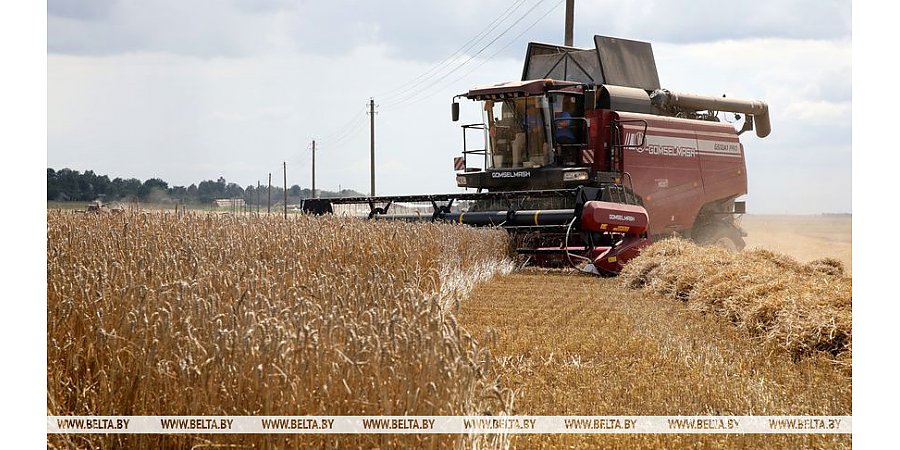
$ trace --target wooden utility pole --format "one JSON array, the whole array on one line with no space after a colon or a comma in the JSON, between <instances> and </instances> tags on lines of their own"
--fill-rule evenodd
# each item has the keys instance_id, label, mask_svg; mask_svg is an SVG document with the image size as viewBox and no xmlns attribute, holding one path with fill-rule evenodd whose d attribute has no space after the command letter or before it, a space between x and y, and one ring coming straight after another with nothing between
<instances>
[{"instance_id":1,"label":"wooden utility pole","mask_svg":"<svg viewBox=\"0 0 900 450\"><path fill-rule=\"evenodd\" d=\"M312 198L319 198L316 194L316 184L315 179L316 181L315 159L316 143L314 139L312 142Z\"/></svg>"},{"instance_id":2,"label":"wooden utility pole","mask_svg":"<svg viewBox=\"0 0 900 450\"><path fill-rule=\"evenodd\" d=\"M284 216L286 220L287 218L287 197L288 193L287 189L286 168L286 161L283 162L284 185Z\"/></svg>"},{"instance_id":3,"label":"wooden utility pole","mask_svg":"<svg viewBox=\"0 0 900 450\"><path fill-rule=\"evenodd\" d=\"M573 46L573 37L574 15L574 0L566 0L566 6L565 29L565 45L571 47Z\"/></svg>"},{"instance_id":4,"label":"wooden utility pole","mask_svg":"<svg viewBox=\"0 0 900 450\"><path fill-rule=\"evenodd\" d=\"M371 180L370 192L370 196L375 197L375 133L375 109L374 99L370 98L369 110L370 118L370 134L371 166L370 164L371 173L370 182Z\"/></svg>"},{"instance_id":5,"label":"wooden utility pole","mask_svg":"<svg viewBox=\"0 0 900 450\"><path fill-rule=\"evenodd\" d=\"M268 194L267 209L267 213L271 215L271 201L272 179L272 175L270 172L268 175Z\"/></svg>"},{"instance_id":6,"label":"wooden utility pole","mask_svg":"<svg viewBox=\"0 0 900 450\"><path fill-rule=\"evenodd\" d=\"M257 216L259 216L260 210L260 190L261 186L260 185L260 181L258 180L257 184L257 188L256 192L257 196L256 209Z\"/></svg>"}]
</instances>

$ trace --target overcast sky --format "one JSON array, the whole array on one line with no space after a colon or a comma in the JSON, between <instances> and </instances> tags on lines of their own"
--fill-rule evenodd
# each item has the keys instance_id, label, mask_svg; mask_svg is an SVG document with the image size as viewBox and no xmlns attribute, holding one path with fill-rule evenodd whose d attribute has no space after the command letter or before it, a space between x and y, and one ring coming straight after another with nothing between
<instances>
[{"instance_id":1,"label":"overcast sky","mask_svg":"<svg viewBox=\"0 0 900 450\"><path fill-rule=\"evenodd\" d=\"M377 184L379 195L456 191L451 159L462 149L460 125L450 121L450 97L476 85L519 79L527 41L562 43L565 3L559 0L360 1L212 0L176 1L52 0L48 1L48 166L126 177L160 177L177 186L222 177L245 186L264 180L270 171L280 185L282 160L288 163L288 185L310 186L310 141L317 139L317 188L334 190L341 187L367 192L369 156L366 102L374 95L377 106ZM576 1L575 46L591 47L594 33L652 42L662 86L675 91L763 100L770 104L773 132L766 140L744 134L749 180L748 210L758 213L851 212L851 10L849 1ZM480 121L478 107L470 101L462 104L464 122Z\"/></svg>"}]
</instances>

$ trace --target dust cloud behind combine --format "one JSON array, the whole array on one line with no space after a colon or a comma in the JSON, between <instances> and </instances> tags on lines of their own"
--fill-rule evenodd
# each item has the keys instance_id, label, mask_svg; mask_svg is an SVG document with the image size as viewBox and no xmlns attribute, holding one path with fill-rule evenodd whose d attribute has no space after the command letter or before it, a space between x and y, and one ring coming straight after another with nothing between
<instances>
[{"instance_id":1,"label":"dust cloud behind combine","mask_svg":"<svg viewBox=\"0 0 900 450\"><path fill-rule=\"evenodd\" d=\"M748 235L745 239L748 248L758 247L789 255L802 262L829 257L838 259L844 264L848 275L852 270L852 215L744 215L741 224Z\"/></svg>"}]
</instances>

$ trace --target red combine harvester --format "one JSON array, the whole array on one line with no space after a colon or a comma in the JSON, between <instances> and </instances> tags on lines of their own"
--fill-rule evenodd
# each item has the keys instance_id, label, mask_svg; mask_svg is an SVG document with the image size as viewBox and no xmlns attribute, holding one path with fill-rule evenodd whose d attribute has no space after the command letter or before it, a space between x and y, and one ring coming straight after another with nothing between
<instances>
[{"instance_id":1,"label":"red combine harvester","mask_svg":"<svg viewBox=\"0 0 900 450\"><path fill-rule=\"evenodd\" d=\"M519 253L528 256L533 263L546 266L570 264L582 270L600 274L615 274L654 238L677 235L699 242L737 249L744 248L743 233L734 220L746 207L735 199L748 192L743 148L738 135L753 129L761 139L771 132L767 105L763 102L677 93L661 88L650 43L595 35L595 50L530 42L521 81L478 87L453 97L453 121L459 120L459 97L481 102L483 123L463 125L463 153L454 160L457 185L477 191L453 194L306 200L303 210L317 214L334 212L334 204L369 204L369 217L381 219L450 221L475 226L501 226L511 231ZM391 205L409 202L431 202L431 214L392 214ZM468 149L466 136L473 131L484 135L484 148ZM718 118L728 112L743 123L739 130ZM476 159L482 167L472 168L468 163Z\"/></svg>"}]
</instances>

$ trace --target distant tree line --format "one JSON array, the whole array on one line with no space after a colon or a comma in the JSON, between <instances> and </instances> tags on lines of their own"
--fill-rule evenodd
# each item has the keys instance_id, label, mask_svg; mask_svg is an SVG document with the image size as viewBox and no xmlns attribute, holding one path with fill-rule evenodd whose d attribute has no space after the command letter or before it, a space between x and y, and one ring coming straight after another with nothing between
<instances>
[{"instance_id":1,"label":"distant tree line","mask_svg":"<svg viewBox=\"0 0 900 450\"><path fill-rule=\"evenodd\" d=\"M134 178L125 179L118 177L111 179L106 175L97 175L90 169L83 173L66 168L58 170L47 168L47 201L86 201L101 200L105 202L138 200L144 202L167 203L208 204L217 199L243 198L247 205L256 205L258 198L261 205L266 205L268 197L268 188L264 184L258 191L255 185L244 187L232 182L227 182L224 177L219 177L216 181L208 180L188 186L171 186L165 181L159 178L151 178L144 181ZM303 199L312 197L311 190L294 184L288 190L288 203L296 203ZM364 194L344 188L340 192L317 190L320 197L360 196ZM284 202L284 188L272 186L272 205Z\"/></svg>"}]
</instances>

